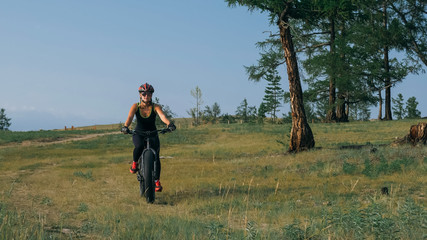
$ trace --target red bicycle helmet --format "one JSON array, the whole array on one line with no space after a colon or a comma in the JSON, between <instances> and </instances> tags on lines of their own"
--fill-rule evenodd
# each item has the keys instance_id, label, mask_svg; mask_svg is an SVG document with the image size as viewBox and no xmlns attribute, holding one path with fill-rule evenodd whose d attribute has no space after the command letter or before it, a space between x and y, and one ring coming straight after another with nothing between
<instances>
[{"instance_id":1,"label":"red bicycle helmet","mask_svg":"<svg viewBox=\"0 0 427 240\"><path fill-rule=\"evenodd\" d=\"M141 93L142 92L148 92L153 93L154 91L154 90L153 86L147 83L144 84L140 86L138 91Z\"/></svg>"}]
</instances>

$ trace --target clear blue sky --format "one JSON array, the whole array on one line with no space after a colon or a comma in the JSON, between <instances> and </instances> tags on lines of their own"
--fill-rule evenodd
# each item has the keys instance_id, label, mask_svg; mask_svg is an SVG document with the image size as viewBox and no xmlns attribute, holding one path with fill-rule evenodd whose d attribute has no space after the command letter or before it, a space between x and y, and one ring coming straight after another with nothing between
<instances>
[{"instance_id":1,"label":"clear blue sky","mask_svg":"<svg viewBox=\"0 0 427 240\"><path fill-rule=\"evenodd\" d=\"M125 1L101 0L91 0L59 1L55 0L27 1L2 1L0 11L0 106L12 120L11 130L55 129L73 125L78 126L124 122L131 105L139 100L137 89L143 82L151 83L156 89L154 96L159 98L161 103L167 105L180 117L188 117L187 110L194 106L194 99L189 92L198 85L203 93L204 105L219 104L223 113L233 113L245 97L250 105L259 106L264 94L265 82L256 83L248 81L243 67L256 63L259 55L254 43L266 38L268 34L263 31L276 31L275 26L270 26L267 14L249 13L245 7L228 8L226 3L220 0L154 1L129 0ZM418 109L427 116L426 74L418 76L411 76L392 90L394 96L401 92L405 99L414 95L420 103ZM289 88L285 75L282 80L283 89ZM371 117L376 118L378 113L374 110ZM281 112L290 110L286 105Z\"/></svg>"}]
</instances>

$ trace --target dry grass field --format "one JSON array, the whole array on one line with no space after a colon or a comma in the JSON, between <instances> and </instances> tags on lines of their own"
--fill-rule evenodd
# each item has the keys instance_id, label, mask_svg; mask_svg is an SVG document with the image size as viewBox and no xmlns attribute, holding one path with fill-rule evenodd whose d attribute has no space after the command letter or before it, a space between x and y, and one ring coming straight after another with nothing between
<instances>
[{"instance_id":1,"label":"dry grass field","mask_svg":"<svg viewBox=\"0 0 427 240\"><path fill-rule=\"evenodd\" d=\"M130 135L111 134L112 128L94 129L90 127L76 131L54 131L0 134L0 239L373 239L422 239L427 237L427 147L391 146L396 137L403 137L419 119L387 122L356 122L336 124L311 123L316 143L316 149L296 154L286 154L290 125L243 125L239 124L190 127L180 123L176 132L160 136L161 144L163 192L156 195L156 203L148 204L139 195L139 188L136 176L129 173L133 147ZM99 134L84 140L80 136ZM52 144L36 144L44 141ZM61 142L57 139L70 139Z\"/></svg>"}]
</instances>

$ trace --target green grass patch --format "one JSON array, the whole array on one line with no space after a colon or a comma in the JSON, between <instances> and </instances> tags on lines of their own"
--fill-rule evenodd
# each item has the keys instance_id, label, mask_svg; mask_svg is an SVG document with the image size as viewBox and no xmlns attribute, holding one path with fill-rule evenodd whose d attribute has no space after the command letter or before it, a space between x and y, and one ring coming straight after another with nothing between
<instances>
[{"instance_id":1,"label":"green grass patch","mask_svg":"<svg viewBox=\"0 0 427 240\"><path fill-rule=\"evenodd\" d=\"M85 173L81 171L77 171L73 173L74 176L82 178L89 180L94 181L94 179L92 175L92 171L90 170Z\"/></svg>"},{"instance_id":2,"label":"green grass patch","mask_svg":"<svg viewBox=\"0 0 427 240\"><path fill-rule=\"evenodd\" d=\"M346 174L352 175L353 174L357 171L357 166L356 164L352 164L345 161L343 164L343 173Z\"/></svg>"},{"instance_id":3,"label":"green grass patch","mask_svg":"<svg viewBox=\"0 0 427 240\"><path fill-rule=\"evenodd\" d=\"M77 210L81 213L88 212L89 208L87 204L83 203L80 203Z\"/></svg>"}]
</instances>

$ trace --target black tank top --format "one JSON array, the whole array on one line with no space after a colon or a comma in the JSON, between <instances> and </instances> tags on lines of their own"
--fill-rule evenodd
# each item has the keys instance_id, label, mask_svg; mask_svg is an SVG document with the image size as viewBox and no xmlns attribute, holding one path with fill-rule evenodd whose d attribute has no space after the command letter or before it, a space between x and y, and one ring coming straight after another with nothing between
<instances>
[{"instance_id":1,"label":"black tank top","mask_svg":"<svg viewBox=\"0 0 427 240\"><path fill-rule=\"evenodd\" d=\"M140 104L138 104L138 108L135 114L136 115L137 123L135 130L135 131L139 132L144 131L153 131L157 129L155 124L156 118L156 114L154 110L154 104L151 105L152 109L149 116L147 117L143 117L141 114L140 108Z\"/></svg>"}]
</instances>

